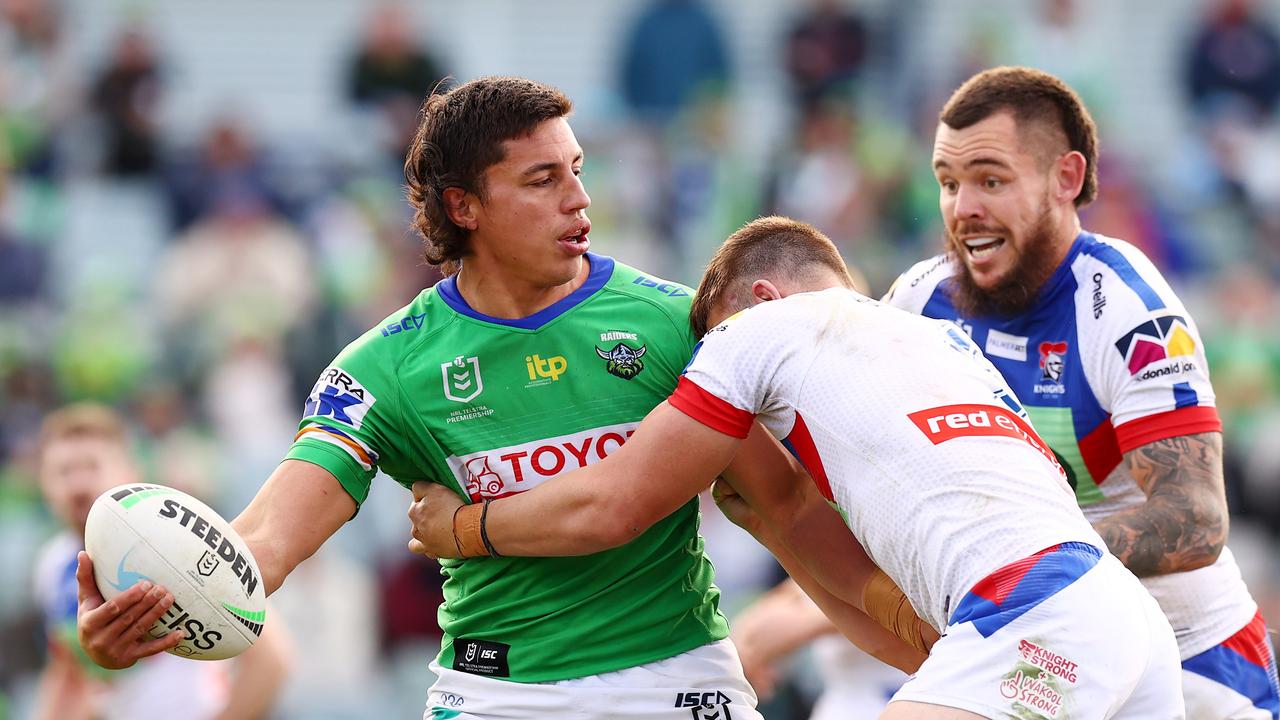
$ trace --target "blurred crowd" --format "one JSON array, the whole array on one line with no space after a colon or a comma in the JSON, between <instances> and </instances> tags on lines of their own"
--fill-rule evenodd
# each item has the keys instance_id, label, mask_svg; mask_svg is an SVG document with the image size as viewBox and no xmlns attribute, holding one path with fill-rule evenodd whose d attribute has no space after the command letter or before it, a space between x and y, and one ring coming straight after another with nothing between
<instances>
[{"instance_id":1,"label":"blurred crowd","mask_svg":"<svg viewBox=\"0 0 1280 720\"><path fill-rule=\"evenodd\" d=\"M173 130L166 109L182 77L172 69L176 48L138 12L122 12L109 49L87 61L68 41L76 13L57 0L0 0L0 648L0 695L18 704L42 658L43 642L26 587L32 552L54 527L32 478L36 434L43 415L67 401L93 398L125 411L149 478L200 495L230 518L243 507L287 449L309 386L336 351L440 277L421 261L403 195L402 158L423 96L442 83L468 78L406 3L371 4L361 27L351 27L336 116L325 118L347 142L341 147L275 144L230 105L193 133ZM1188 7L1165 66L1178 113L1168 146L1158 158L1133 152L1110 133L1142 125L1148 109L1129 98L1108 63L1108 49L1124 35L1071 0L1037 0L1018 18L979 17L965 27L955 63L920 68L917 22L924 3L818 0L790 5L766 46L781 89L768 136L744 143L742 97L752 89L731 34L734 2L635 0L602 62L612 63L608 107L587 108L578 97L597 249L684 282L696 282L706 256L732 229L760 214L784 214L808 221L830 235L879 296L899 272L940 248L937 191L928 160L938 106L960 80L984 66L1024 63L1052 71L1077 88L1098 119L1103 143L1099 199L1083 214L1087 228L1136 243L1160 266L1190 306L1204 338L1224 426L1233 544L1272 623L1279 619L1280 445L1266 440L1280 425L1280 7L1267 1L1209 0ZM439 577L433 564L404 551L406 494L386 481L336 543L298 571L278 599L304 649L304 662L281 717L357 717L369 700L356 689L382 683L388 717L421 713L427 660L438 642ZM768 558L711 509L703 521L730 611L778 578ZM801 717L815 689L803 670L765 713L772 718Z\"/></svg>"}]
</instances>

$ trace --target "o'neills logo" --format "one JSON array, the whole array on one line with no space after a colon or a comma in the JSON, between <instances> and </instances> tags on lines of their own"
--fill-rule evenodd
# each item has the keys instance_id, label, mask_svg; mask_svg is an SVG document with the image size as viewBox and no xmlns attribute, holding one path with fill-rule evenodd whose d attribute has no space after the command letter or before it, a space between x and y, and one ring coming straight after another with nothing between
<instances>
[{"instance_id":1,"label":"o'neills logo","mask_svg":"<svg viewBox=\"0 0 1280 720\"><path fill-rule=\"evenodd\" d=\"M1026 662L1073 684L1077 682L1077 664L1054 652L1024 639L1020 640L1018 652Z\"/></svg>"},{"instance_id":2,"label":"o'neills logo","mask_svg":"<svg viewBox=\"0 0 1280 720\"><path fill-rule=\"evenodd\" d=\"M927 409L909 414L908 418L936 445L961 437L1003 436L1022 440L1037 450L1061 472L1063 471L1056 457L1047 445L1024 419L1002 407L977 404L958 404Z\"/></svg>"},{"instance_id":3,"label":"o'neills logo","mask_svg":"<svg viewBox=\"0 0 1280 720\"><path fill-rule=\"evenodd\" d=\"M232 571L238 578L245 589L247 595L251 596L259 584L259 580L255 575L251 564L222 533L194 511L189 509L172 499L163 500L163 506L158 513L160 517L176 519L181 526L188 529L197 537L201 539L222 559L230 563Z\"/></svg>"},{"instance_id":4,"label":"o'neills logo","mask_svg":"<svg viewBox=\"0 0 1280 720\"><path fill-rule=\"evenodd\" d=\"M1062 704L1062 694L1038 678L1026 674L1021 670L1017 670L1014 675L1001 681L999 688L1002 696L1055 719L1058 715Z\"/></svg>"}]
</instances>

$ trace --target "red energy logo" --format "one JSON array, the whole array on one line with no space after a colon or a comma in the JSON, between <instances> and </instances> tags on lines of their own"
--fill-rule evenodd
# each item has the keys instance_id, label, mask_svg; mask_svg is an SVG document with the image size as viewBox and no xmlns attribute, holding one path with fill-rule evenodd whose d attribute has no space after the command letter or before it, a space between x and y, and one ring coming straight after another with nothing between
<instances>
[{"instance_id":1,"label":"red energy logo","mask_svg":"<svg viewBox=\"0 0 1280 720\"><path fill-rule=\"evenodd\" d=\"M1024 441L1043 455L1061 472L1061 467L1050 449L1025 420L1007 409L998 406L975 404L958 404L927 409L909 414L909 419L936 445L959 437L1009 437Z\"/></svg>"}]
</instances>

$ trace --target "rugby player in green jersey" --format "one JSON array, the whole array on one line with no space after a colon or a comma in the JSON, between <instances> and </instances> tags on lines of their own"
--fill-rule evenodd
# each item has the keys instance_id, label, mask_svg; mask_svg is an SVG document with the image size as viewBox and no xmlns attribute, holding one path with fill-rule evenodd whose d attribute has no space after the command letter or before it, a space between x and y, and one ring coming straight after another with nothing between
<instances>
[{"instance_id":1,"label":"rugby player in green jersey","mask_svg":"<svg viewBox=\"0 0 1280 720\"><path fill-rule=\"evenodd\" d=\"M643 418L672 391L695 343L689 326L690 290L589 252L588 196L579 177L584 156L566 120L572 103L558 90L516 78L485 78L428 98L405 168L416 227L426 239L426 259L449 276L345 348L322 374L308 399L295 445L234 524L257 558L268 592L356 513L378 468L407 488L420 481L438 484L473 502L519 493L557 475L596 462L621 445ZM691 500L622 547L594 555L570 558L497 558L443 562L445 602L438 613L445 636L434 669L440 678L428 696L429 718L617 718L760 717L717 606L719 594L698 533L698 504ZM81 557L79 637L93 660L119 668L176 640L138 641L172 600L164 590L133 588L105 605L93 585L89 560ZM760 432L753 472L797 472L775 444ZM815 521L841 528L839 517L829 512ZM861 550L834 543L830 552Z\"/></svg>"}]
</instances>

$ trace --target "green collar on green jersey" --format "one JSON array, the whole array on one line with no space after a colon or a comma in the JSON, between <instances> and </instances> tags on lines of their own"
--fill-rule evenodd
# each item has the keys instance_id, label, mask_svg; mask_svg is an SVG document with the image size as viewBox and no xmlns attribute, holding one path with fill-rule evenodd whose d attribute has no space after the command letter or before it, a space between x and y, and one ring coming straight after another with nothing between
<instances>
[{"instance_id":1,"label":"green collar on green jersey","mask_svg":"<svg viewBox=\"0 0 1280 720\"><path fill-rule=\"evenodd\" d=\"M614 267L614 259L588 252L585 256L590 266L590 272L585 282L574 292L540 311L524 318L508 319L493 317L477 311L470 306L458 290L456 284L456 274L439 282L435 287L442 300L457 313L476 319L495 324L530 330L535 330L557 318L604 287L611 277Z\"/></svg>"}]
</instances>

